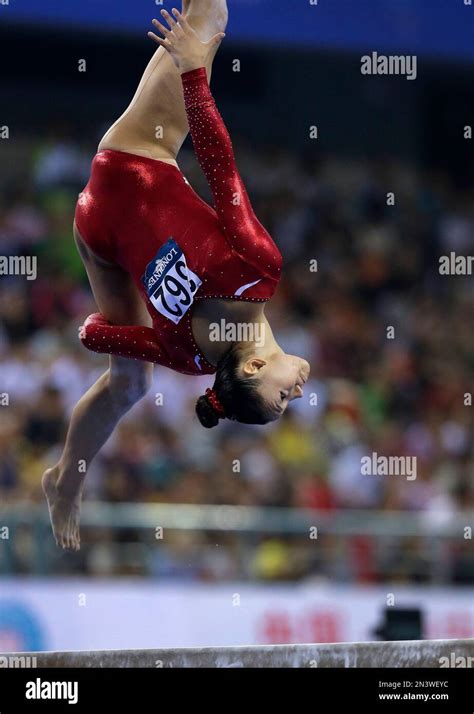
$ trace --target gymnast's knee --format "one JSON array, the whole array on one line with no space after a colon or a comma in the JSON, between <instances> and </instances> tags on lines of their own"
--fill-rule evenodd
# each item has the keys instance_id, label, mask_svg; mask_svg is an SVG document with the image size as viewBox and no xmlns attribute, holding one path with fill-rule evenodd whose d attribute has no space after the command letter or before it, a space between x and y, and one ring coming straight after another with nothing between
<instances>
[{"instance_id":1,"label":"gymnast's knee","mask_svg":"<svg viewBox=\"0 0 474 714\"><path fill-rule=\"evenodd\" d=\"M153 365L149 363L122 359L118 362L112 363L109 373L109 388L117 404L124 408L130 408L144 397L151 387L153 379Z\"/></svg>"}]
</instances>

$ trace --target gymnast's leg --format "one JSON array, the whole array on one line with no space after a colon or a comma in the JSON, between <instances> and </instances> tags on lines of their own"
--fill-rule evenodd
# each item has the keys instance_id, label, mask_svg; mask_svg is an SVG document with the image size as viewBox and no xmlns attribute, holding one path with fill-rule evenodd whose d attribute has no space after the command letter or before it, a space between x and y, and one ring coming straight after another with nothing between
<instances>
[{"instance_id":1,"label":"gymnast's leg","mask_svg":"<svg viewBox=\"0 0 474 714\"><path fill-rule=\"evenodd\" d=\"M174 163L189 130L184 104L181 77L171 58L164 48L160 47L154 54L147 67L131 103L124 113L112 126L105 135L99 146L99 150L112 149L134 153ZM183 13L202 40L207 41L217 33L225 30L228 15L226 0L183 0ZM207 64L207 72L210 81L213 56Z\"/></svg>"},{"instance_id":2,"label":"gymnast's leg","mask_svg":"<svg viewBox=\"0 0 474 714\"><path fill-rule=\"evenodd\" d=\"M43 477L42 485L48 502L54 535L58 545L75 550L79 550L79 523L82 492L87 470L95 456L110 436L118 422L131 407L142 398L150 386L153 370L152 364L111 356L109 368L78 402L73 411L62 456L56 466L47 470ZM119 324L148 325L151 321L137 289L128 275L121 268L106 264L91 253L76 231L76 239L99 310L112 322Z\"/></svg>"}]
</instances>

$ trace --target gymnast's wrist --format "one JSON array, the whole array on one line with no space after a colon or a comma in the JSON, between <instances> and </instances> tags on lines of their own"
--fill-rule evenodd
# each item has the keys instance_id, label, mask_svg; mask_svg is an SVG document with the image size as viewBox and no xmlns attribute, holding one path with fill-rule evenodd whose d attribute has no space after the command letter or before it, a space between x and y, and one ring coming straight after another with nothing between
<instances>
[{"instance_id":1,"label":"gymnast's wrist","mask_svg":"<svg viewBox=\"0 0 474 714\"><path fill-rule=\"evenodd\" d=\"M197 72L197 70L202 70L206 71L204 63L200 62L195 62L190 61L188 62L182 62L180 65L180 72L181 76L192 73L193 72Z\"/></svg>"}]
</instances>

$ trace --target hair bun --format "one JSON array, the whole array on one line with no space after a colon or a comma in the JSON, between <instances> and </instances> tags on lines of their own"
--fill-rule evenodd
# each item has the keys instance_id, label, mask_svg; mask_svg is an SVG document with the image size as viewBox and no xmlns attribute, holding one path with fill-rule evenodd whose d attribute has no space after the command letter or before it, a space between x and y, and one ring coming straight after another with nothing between
<instances>
[{"instance_id":1,"label":"hair bun","mask_svg":"<svg viewBox=\"0 0 474 714\"><path fill-rule=\"evenodd\" d=\"M219 416L213 408L208 400L207 396L203 395L197 400L196 406L196 413L201 424L206 428L212 428L218 425L219 420Z\"/></svg>"}]
</instances>

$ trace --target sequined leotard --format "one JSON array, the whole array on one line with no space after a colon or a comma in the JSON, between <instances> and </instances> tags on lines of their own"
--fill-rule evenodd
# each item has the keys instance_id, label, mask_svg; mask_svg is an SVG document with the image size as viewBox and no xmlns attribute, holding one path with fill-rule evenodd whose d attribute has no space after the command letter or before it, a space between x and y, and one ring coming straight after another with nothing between
<instances>
[{"instance_id":1,"label":"sequined leotard","mask_svg":"<svg viewBox=\"0 0 474 714\"><path fill-rule=\"evenodd\" d=\"M230 138L210 92L205 67L182 74L185 105L195 152L211 189L215 206L214 210L199 197L176 167L161 161L112 150L101 151L94 157L90 179L78 201L75 217L77 227L83 239L95 254L107 261L119 265L130 274L141 293L153 320L153 328L112 325L100 315L90 316L81 331L82 343L91 350L154 362L187 374L213 374L215 367L207 362L193 338L191 320L194 301L206 298L220 298L265 302L273 295L281 274L281 256L273 241L256 217L236 165Z\"/></svg>"}]
</instances>

